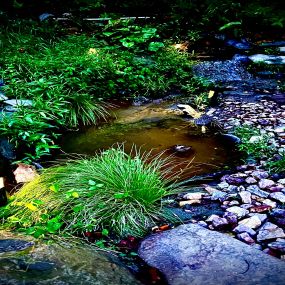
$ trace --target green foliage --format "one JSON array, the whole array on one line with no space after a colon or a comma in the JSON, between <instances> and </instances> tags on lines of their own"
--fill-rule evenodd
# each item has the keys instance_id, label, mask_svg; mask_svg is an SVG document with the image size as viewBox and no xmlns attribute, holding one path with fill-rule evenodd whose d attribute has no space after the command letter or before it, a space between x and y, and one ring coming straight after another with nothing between
<instances>
[{"instance_id":1,"label":"green foliage","mask_svg":"<svg viewBox=\"0 0 285 285\"><path fill-rule=\"evenodd\" d=\"M270 171L271 172L275 173L284 172L285 170L285 155L283 154L280 159L273 161L269 161L266 166Z\"/></svg>"},{"instance_id":2,"label":"green foliage","mask_svg":"<svg viewBox=\"0 0 285 285\"><path fill-rule=\"evenodd\" d=\"M113 231L117 236L125 236L129 234L135 236L140 236L146 232L149 226L153 226L158 219L170 218L162 209L161 199L179 190L173 178L175 175L168 166L169 159L163 159L159 156L154 157L149 153L140 153L135 147L131 156L125 153L122 146L117 149L110 149L94 157L82 159L75 161L68 161L65 165L52 167L44 171L38 178L22 187L14 196L10 204L4 209L2 217L5 221L6 226L25 229L27 233L37 236L42 236L48 233L83 233L87 231L102 231L103 236Z\"/></svg>"},{"instance_id":3,"label":"green foliage","mask_svg":"<svg viewBox=\"0 0 285 285\"><path fill-rule=\"evenodd\" d=\"M254 128L250 126L246 126L237 127L235 130L235 135L236 135L241 139L241 143L238 146L239 150L254 158L258 159L262 157L269 157L274 153L275 149L275 148L271 146L268 142L269 138L266 134L262 134L260 130L261 129Z\"/></svg>"}]
</instances>

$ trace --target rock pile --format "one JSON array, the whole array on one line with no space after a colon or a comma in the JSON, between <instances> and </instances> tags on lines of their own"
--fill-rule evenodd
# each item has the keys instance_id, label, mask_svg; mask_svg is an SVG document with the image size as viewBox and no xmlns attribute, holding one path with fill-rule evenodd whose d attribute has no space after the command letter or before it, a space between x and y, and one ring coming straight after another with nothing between
<instances>
[{"instance_id":1,"label":"rock pile","mask_svg":"<svg viewBox=\"0 0 285 285\"><path fill-rule=\"evenodd\" d=\"M233 174L223 176L218 184L214 185L203 185L205 192L187 193L182 196L178 197L180 207L183 207L187 213L187 205L199 205L211 201L218 201L221 207L225 212L221 215L211 215L205 219L193 221L209 229L213 230L229 232L238 239L259 249L269 254L280 258L285 259L285 211L284 207L285 199L285 178L281 179L277 177L271 177L268 172L255 165L244 165L237 167L237 172Z\"/></svg>"}]
</instances>

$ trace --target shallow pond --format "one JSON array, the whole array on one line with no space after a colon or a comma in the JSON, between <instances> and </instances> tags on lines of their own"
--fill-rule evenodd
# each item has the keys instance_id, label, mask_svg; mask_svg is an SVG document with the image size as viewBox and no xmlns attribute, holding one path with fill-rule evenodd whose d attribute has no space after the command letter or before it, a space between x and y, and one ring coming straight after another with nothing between
<instances>
[{"instance_id":1,"label":"shallow pond","mask_svg":"<svg viewBox=\"0 0 285 285\"><path fill-rule=\"evenodd\" d=\"M168 108L168 104L160 105L156 105L151 104L144 106L134 106L116 109L113 113L115 118L110 122L105 123L98 127L92 127L76 132L72 132L65 135L61 143L62 149L65 153L76 153L92 155L98 151L109 148L118 144L124 143L125 150L129 152L134 144L142 149L142 151L152 149L154 153L165 152L164 156L173 155L175 163L182 169L188 165L184 174L188 177L198 174L217 171L226 165L232 164L236 157L233 147L226 144L220 136L215 136L210 133L202 134L201 129L193 125L188 121L182 119L175 110ZM174 145L192 146L191 151L185 154L173 151Z\"/></svg>"}]
</instances>

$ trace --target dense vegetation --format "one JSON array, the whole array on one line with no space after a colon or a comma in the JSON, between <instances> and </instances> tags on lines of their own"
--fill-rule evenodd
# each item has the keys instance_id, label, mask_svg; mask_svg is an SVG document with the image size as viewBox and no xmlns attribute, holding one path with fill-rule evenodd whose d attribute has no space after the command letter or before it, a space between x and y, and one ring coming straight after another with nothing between
<instances>
[{"instance_id":1,"label":"dense vegetation","mask_svg":"<svg viewBox=\"0 0 285 285\"><path fill-rule=\"evenodd\" d=\"M28 162L50 153L50 148L56 148L55 141L62 131L59 129L77 128L81 125L95 124L98 118L106 118L108 104L102 102L110 98L117 98L143 96L160 97L166 95L168 91L179 90L189 95L197 90L203 90L205 83L192 77L190 57L186 52L179 52L158 36L157 28L147 26L140 26L128 21L115 21L91 34L67 35L66 30L48 23L40 25L27 21L21 21L0 32L2 56L0 60L1 69L0 74L5 81L3 91L8 98L27 99L32 100L32 105L28 108L24 106L19 106L17 111L11 115L6 115L0 124L0 129L17 147L25 150L26 155L19 158Z\"/></svg>"},{"instance_id":2,"label":"dense vegetation","mask_svg":"<svg viewBox=\"0 0 285 285\"><path fill-rule=\"evenodd\" d=\"M170 159L163 159L159 156L154 157L149 153L142 153L134 147L132 155L125 154L123 146L116 149L110 149L91 158L69 161L65 164L47 169L36 179L22 187L13 197L12 201L4 208L0 214L5 227L18 228L37 237L43 237L47 234L62 233L71 233L83 236L86 232L99 231L106 233L115 233L118 238L130 234L137 237L142 236L149 228L162 219L171 218L170 214L162 210L161 199L180 190L175 181L178 177L169 165Z\"/></svg>"},{"instance_id":3,"label":"dense vegetation","mask_svg":"<svg viewBox=\"0 0 285 285\"><path fill-rule=\"evenodd\" d=\"M81 0L70 1L64 0L6 0L0 6L0 56L1 92L10 99L29 100L28 106L19 104L14 112L3 111L0 122L1 135L7 137L19 150L18 159L28 163L38 160L58 147L57 140L65 130L76 129L89 124L94 124L108 116L110 99L134 98L141 96L159 98L177 91L191 99L197 105L205 105L203 92L209 87L208 83L192 76L191 67L193 63L190 52L175 49L174 43L192 43L210 35L221 33L230 39L251 36L258 37L260 30L275 29L277 35L285 26L285 12L276 0L272 2L255 0L238 2L215 0L192 1L180 0L137 1ZM137 151L132 155L125 154L122 148L108 150L94 157L80 159L44 170L40 176L30 183L25 185L10 199L9 204L1 209L0 216L5 227L22 230L37 237L58 233L70 233L82 236L91 231L100 231L104 236L113 233L118 237L129 235L142 236L156 221L170 218L162 209L161 199L179 190L168 163L159 157L151 158L149 154L141 154ZM256 159L275 152L268 144L268 138L258 130L241 127L235 133L243 139L238 148ZM42 21L38 18L41 13L51 13L57 17L67 12L68 21L62 24L49 18ZM117 20L121 16L149 16L154 18L145 23ZM84 21L83 17L106 17L114 19L103 24ZM284 170L284 156L280 160L267 164L272 171ZM257 137L254 144L249 140L253 137Z\"/></svg>"}]
</instances>

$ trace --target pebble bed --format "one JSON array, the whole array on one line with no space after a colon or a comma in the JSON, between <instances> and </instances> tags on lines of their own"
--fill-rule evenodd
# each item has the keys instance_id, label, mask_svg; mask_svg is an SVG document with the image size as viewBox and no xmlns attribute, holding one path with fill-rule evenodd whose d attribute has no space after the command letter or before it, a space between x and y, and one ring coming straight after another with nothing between
<instances>
[{"instance_id":1,"label":"pebble bed","mask_svg":"<svg viewBox=\"0 0 285 285\"><path fill-rule=\"evenodd\" d=\"M285 178L276 174L272 174L265 170L266 159L257 161L238 166L233 174L224 175L217 183L209 185L204 184L200 185L200 192L185 193L176 197L179 204L185 212L189 211L193 211L193 206L197 206L211 202L218 202L224 214L219 215L212 215L200 220L193 220L191 221L212 230L224 232L268 254L285 260ZM268 143L277 151L272 157L285 153L285 105L281 105L271 101L262 99L255 102L247 102L243 100L238 100L230 98L224 98L219 107L210 111L212 118L218 120L222 127L226 132L231 133L235 127L247 125L260 129L262 134L268 135L270 138Z\"/></svg>"}]
</instances>

